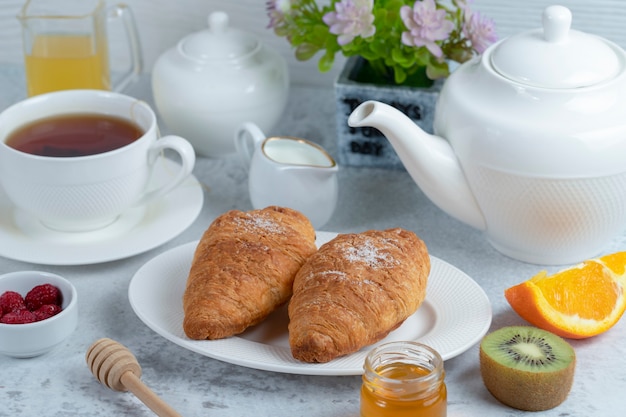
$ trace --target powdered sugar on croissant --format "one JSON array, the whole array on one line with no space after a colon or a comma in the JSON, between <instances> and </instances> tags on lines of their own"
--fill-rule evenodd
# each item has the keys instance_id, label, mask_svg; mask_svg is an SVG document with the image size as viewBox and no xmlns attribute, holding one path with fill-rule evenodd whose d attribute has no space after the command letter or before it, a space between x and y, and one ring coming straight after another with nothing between
<instances>
[{"instance_id":1,"label":"powdered sugar on croissant","mask_svg":"<svg viewBox=\"0 0 626 417\"><path fill-rule=\"evenodd\" d=\"M317 253L311 256L298 272L294 281L294 292L289 305L289 340L293 357L306 362L327 362L337 357L355 352L363 347L381 340L417 310L425 297L427 280L430 269L430 259L425 244L412 232L398 228L381 231L369 231L357 234L342 234L322 246Z\"/></svg>"},{"instance_id":2,"label":"powdered sugar on croissant","mask_svg":"<svg viewBox=\"0 0 626 417\"><path fill-rule=\"evenodd\" d=\"M262 321L273 311L288 300L292 293L292 285L296 273L308 257L316 251L314 228L304 215L292 209L276 207L269 207L261 210L243 211L232 210L218 217L204 233L195 251L183 299L184 316L183 328L187 336L193 339L216 339L228 337L242 332L247 328Z\"/></svg>"}]
</instances>

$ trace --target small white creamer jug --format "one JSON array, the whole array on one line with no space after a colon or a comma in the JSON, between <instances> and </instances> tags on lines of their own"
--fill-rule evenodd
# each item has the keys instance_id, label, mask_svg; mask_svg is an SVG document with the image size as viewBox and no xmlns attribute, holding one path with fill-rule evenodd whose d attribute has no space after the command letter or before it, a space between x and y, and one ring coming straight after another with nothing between
<instances>
[{"instance_id":1,"label":"small white creamer jug","mask_svg":"<svg viewBox=\"0 0 626 417\"><path fill-rule=\"evenodd\" d=\"M288 207L299 211L309 218L313 226L317 229L326 224L331 217L336 207L338 195L338 184L337 177L338 167L335 161L321 146L304 139L287 136L267 137L256 124L249 122L243 124L237 129L234 137L236 150L249 171L249 191L251 203L256 210L272 205Z\"/></svg>"}]
</instances>

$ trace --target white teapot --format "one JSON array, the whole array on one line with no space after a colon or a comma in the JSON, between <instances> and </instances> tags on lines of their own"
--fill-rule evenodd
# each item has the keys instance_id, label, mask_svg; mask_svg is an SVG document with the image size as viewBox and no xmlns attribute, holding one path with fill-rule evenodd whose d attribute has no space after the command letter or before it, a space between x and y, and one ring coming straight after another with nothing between
<instances>
[{"instance_id":1,"label":"white teapot","mask_svg":"<svg viewBox=\"0 0 626 417\"><path fill-rule=\"evenodd\" d=\"M289 83L288 69L285 60L276 52L262 44L254 35L230 26L228 14L218 11L210 14L208 18L208 28L184 37L178 44L159 57L153 68L152 87L156 107L171 133L183 136L191 142L197 154L216 158L235 152L232 136L243 122L252 121L266 131L271 129L281 116L287 103Z\"/></svg>"},{"instance_id":2,"label":"white teapot","mask_svg":"<svg viewBox=\"0 0 626 417\"><path fill-rule=\"evenodd\" d=\"M549 6L543 12L543 28L519 34L492 45L483 55L461 65L445 82L436 107L434 125L435 136L427 134L399 111L382 103L371 101L362 104L349 116L349 126L375 126L388 138L413 179L433 202L452 216L485 232L490 243L499 251L513 258L537 264L562 264L578 262L597 255L626 229L626 54L622 49L607 40L570 29L572 16L567 7Z\"/></svg>"}]
</instances>

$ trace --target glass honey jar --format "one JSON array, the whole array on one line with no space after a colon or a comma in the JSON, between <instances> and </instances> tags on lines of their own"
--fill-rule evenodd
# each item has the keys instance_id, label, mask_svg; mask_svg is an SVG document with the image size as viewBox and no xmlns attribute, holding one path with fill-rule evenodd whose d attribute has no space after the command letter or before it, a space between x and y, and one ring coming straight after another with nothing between
<instances>
[{"instance_id":1,"label":"glass honey jar","mask_svg":"<svg viewBox=\"0 0 626 417\"><path fill-rule=\"evenodd\" d=\"M374 348L368 355L365 361L360 403L360 417L445 417L447 412L447 390L444 380L445 373L441 356L433 349L428 346L414 342L390 342Z\"/></svg>"}]
</instances>

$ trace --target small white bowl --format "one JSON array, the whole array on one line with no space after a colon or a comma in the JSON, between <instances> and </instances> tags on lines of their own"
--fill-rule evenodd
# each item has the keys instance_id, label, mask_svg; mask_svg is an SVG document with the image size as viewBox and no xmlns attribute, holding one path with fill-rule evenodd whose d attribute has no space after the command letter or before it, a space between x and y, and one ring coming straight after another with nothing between
<instances>
[{"instance_id":1,"label":"small white bowl","mask_svg":"<svg viewBox=\"0 0 626 417\"><path fill-rule=\"evenodd\" d=\"M48 283L57 287L62 292L62 311L54 316L38 322L23 324L6 324L0 323L0 353L17 358L26 358L38 356L49 351L62 342L75 330L78 321L77 292L74 286L66 279L54 274L40 271L20 271L0 275L0 295L6 291L15 291L24 296L35 286Z\"/></svg>"}]
</instances>

